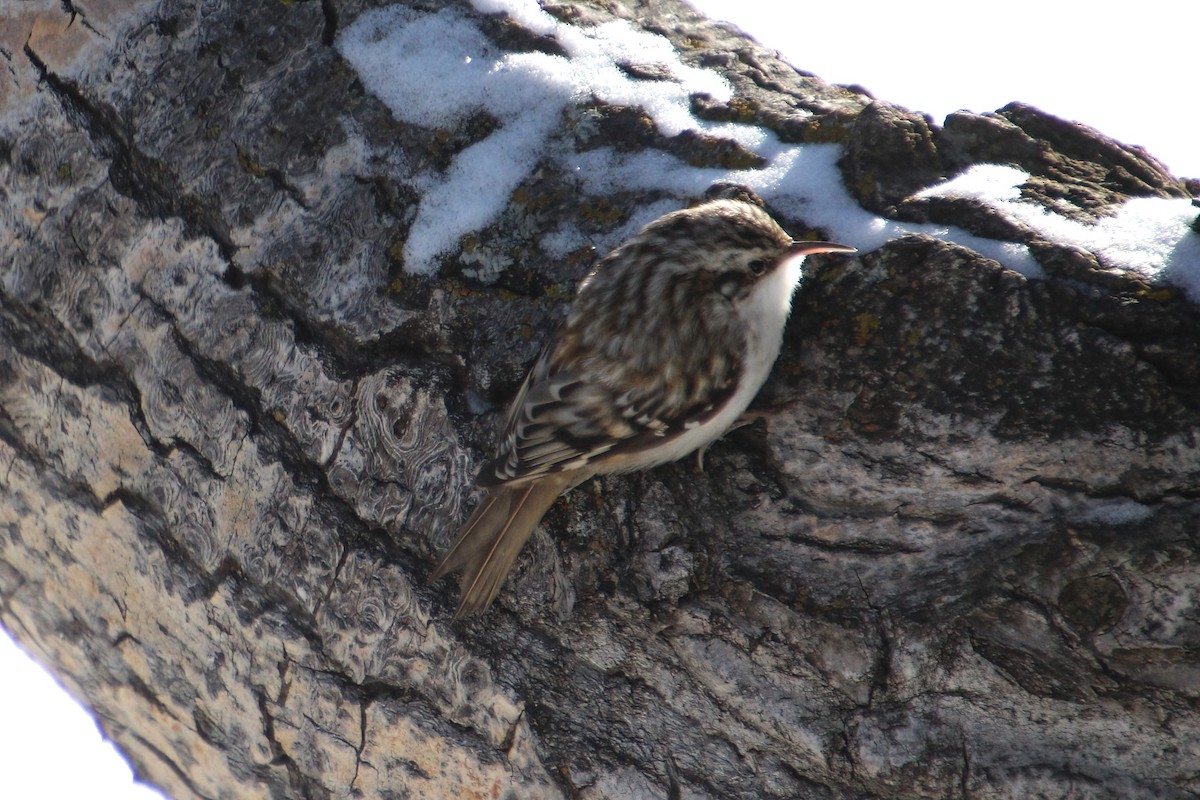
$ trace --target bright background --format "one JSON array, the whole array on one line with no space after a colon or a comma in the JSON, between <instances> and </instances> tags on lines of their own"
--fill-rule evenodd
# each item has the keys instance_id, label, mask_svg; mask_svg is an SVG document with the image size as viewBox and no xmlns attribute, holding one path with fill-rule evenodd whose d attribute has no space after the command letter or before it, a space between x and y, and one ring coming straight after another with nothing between
<instances>
[{"instance_id":1,"label":"bright background","mask_svg":"<svg viewBox=\"0 0 1200 800\"><path fill-rule=\"evenodd\" d=\"M1200 177L1200 150L1195 141L1200 121L1188 87L1194 83L1194 51L1185 40L1195 32L1178 18L1178 0L1142 0L1134 9L1116 4L1015 0L982 6L951 2L882 3L847 0L837 3L792 4L782 12L783 0L693 0L693 4L714 19L730 20L763 43L780 51L797 67L835 83L860 84L877 97L932 116L939 123L954 110L992 111L1016 99L1055 115L1085 123L1121 141L1143 146L1179 176ZM55 800L86 797L96 800L152 800L159 795L132 782L130 769L100 735L90 717L0 631L0 795L15 800Z\"/></svg>"},{"instance_id":2,"label":"bright background","mask_svg":"<svg viewBox=\"0 0 1200 800\"><path fill-rule=\"evenodd\" d=\"M1194 101L1196 65L1196 13L1185 23L1179 0L1141 0L1135 4L1086 2L1079 0L1022 0L977 4L951 0L880 2L869 0L800 3L789 0L687 0L711 18L730 21L767 46L779 50L795 67L833 83L862 85L876 98L931 115L938 124L957 109L986 113L1018 100L1060 117L1084 123L1124 143L1143 146L1178 177L1200 178L1200 114Z\"/></svg>"}]
</instances>

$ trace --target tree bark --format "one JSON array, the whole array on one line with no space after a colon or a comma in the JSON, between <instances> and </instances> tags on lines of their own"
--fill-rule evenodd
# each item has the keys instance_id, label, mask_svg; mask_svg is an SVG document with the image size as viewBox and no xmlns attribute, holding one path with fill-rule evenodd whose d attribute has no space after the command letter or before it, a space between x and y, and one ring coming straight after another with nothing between
<instances>
[{"instance_id":1,"label":"tree bark","mask_svg":"<svg viewBox=\"0 0 1200 800\"><path fill-rule=\"evenodd\" d=\"M692 97L694 118L759 126L786 143L840 145L839 171L860 208L901 223L933 223L1027 246L1047 277L1031 280L972 250L925 234L902 236L849 260L812 258L759 419L712 447L701 475L688 463L587 483L557 502L489 614L450 625L456 586L425 578L474 501L473 470L490 451L505 406L597 252L585 247L558 254L543 239L566 224L605 244L653 204L696 199L636 185L584 196L551 168L525 174L503 212L420 272L405 249L428 187L413 175L448 172L457 156L505 123L483 112L447 127L402 122L366 87L335 45L364 3L64 3L21 2L0 25L0 232L0 622L88 706L143 779L175 798L492 797L648 798L1195 797L1200 791L1200 537L1200 314L1182 290L1106 264L1104 255L1056 241L977 202L916 195L977 163L1003 163L1029 172L1022 196L1093 225L1130 198L1185 198L1195 191L1144 153L1016 103L991 115L954 114L944 125L796 71L734 30L705 21L673 0L547 6L555 19L584 29L617 17L667 39L688 65L721 72L735 98ZM756 157L717 137L661 131L641 109L591 97L563 114L552 148L662 151L698 169L753 169ZM502 52L558 53L553 38L463 4L452 7ZM625 72L652 82L654 70L627 62Z\"/></svg>"}]
</instances>

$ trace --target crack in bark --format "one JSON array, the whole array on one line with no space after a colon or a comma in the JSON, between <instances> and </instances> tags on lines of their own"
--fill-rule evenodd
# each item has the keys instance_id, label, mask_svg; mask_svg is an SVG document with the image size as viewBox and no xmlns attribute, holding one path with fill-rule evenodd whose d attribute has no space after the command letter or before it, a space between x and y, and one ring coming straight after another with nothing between
<instances>
[{"instance_id":1,"label":"crack in bark","mask_svg":"<svg viewBox=\"0 0 1200 800\"><path fill-rule=\"evenodd\" d=\"M133 731L129 731L130 735L142 747L156 758L165 766L198 798L205 800L216 800L218 799L201 791L191 779L186 771L177 764L175 760L146 739Z\"/></svg>"},{"instance_id":2,"label":"crack in bark","mask_svg":"<svg viewBox=\"0 0 1200 800\"><path fill-rule=\"evenodd\" d=\"M328 47L332 47L335 43L339 25L339 17L334 0L321 0L321 8L324 22L321 39L322 43Z\"/></svg>"},{"instance_id":3,"label":"crack in bark","mask_svg":"<svg viewBox=\"0 0 1200 800\"><path fill-rule=\"evenodd\" d=\"M403 365L428 371L437 369L451 371L462 368L453 355L440 351L441 344L424 334L424 327L417 330L403 325L366 342L333 323L316 318L302 305L307 299L306 288L290 286L274 273L266 269L245 270L230 261L220 278L233 290L250 289L263 319L285 320L290 325L293 340L298 347L308 346L322 356L323 366L335 380L357 380L378 370L380 363ZM422 321L434 323L422 317Z\"/></svg>"},{"instance_id":4,"label":"crack in bark","mask_svg":"<svg viewBox=\"0 0 1200 800\"><path fill-rule=\"evenodd\" d=\"M960 782L960 790L962 800L969 800L970 795L969 788L971 765L970 753L968 747L967 740L964 736L961 741L961 753L963 765Z\"/></svg>"},{"instance_id":5,"label":"crack in bark","mask_svg":"<svg viewBox=\"0 0 1200 800\"><path fill-rule=\"evenodd\" d=\"M303 772L295 761L286 751L278 740L275 731L275 720L269 709L269 700L264 689L260 686L253 686L252 690L257 702L263 733L271 749L273 757L272 764L277 764L285 768L291 788L298 793L293 796L309 800L332 798L332 793Z\"/></svg>"},{"instance_id":6,"label":"crack in bark","mask_svg":"<svg viewBox=\"0 0 1200 800\"><path fill-rule=\"evenodd\" d=\"M344 445L347 435L357 422L359 413L358 408L358 393L361 379L355 378L348 394L350 409L348 416L344 424L339 427L339 434L330 454L321 465L322 470L328 471L334 464Z\"/></svg>"},{"instance_id":7,"label":"crack in bark","mask_svg":"<svg viewBox=\"0 0 1200 800\"><path fill-rule=\"evenodd\" d=\"M243 170L255 177L268 179L274 187L285 194L307 212L312 210L310 205L299 188L291 182L286 173L279 166L265 166L260 164L250 156L249 152L244 149L239 145L235 144L238 161Z\"/></svg>"},{"instance_id":8,"label":"crack in bark","mask_svg":"<svg viewBox=\"0 0 1200 800\"><path fill-rule=\"evenodd\" d=\"M165 162L145 154L135 146L133 132L115 109L91 97L72 81L53 72L27 41L23 50L41 78L59 100L68 116L78 119L88 133L100 156L111 161L109 179L117 191L133 200L147 216L161 219L180 218L190 233L211 238L226 261L231 261L237 252L227 224L218 211L215 203L186 191L178 177Z\"/></svg>"},{"instance_id":9,"label":"crack in bark","mask_svg":"<svg viewBox=\"0 0 1200 800\"><path fill-rule=\"evenodd\" d=\"M875 628L879 639L879 646L872 670L872 677L868 687L867 708L874 707L877 692L881 694L887 693L892 670L893 649L894 645L892 635L887 623L883 608L875 604L856 569L855 576L867 607L874 615L876 622Z\"/></svg>"},{"instance_id":10,"label":"crack in bark","mask_svg":"<svg viewBox=\"0 0 1200 800\"><path fill-rule=\"evenodd\" d=\"M784 537L789 541L804 545L820 551L834 553L851 553L875 556L910 555L924 552L925 548L909 545L901 542L859 539L848 539L832 541L810 536L790 530Z\"/></svg>"},{"instance_id":11,"label":"crack in bark","mask_svg":"<svg viewBox=\"0 0 1200 800\"><path fill-rule=\"evenodd\" d=\"M365 531L377 527L359 517L352 505L332 487L326 470L308 458L301 443L285 425L278 421L262 401L260 390L242 380L233 366L214 359L200 352L182 333L176 325L171 325L171 335L180 352L192 362L198 376L220 390L223 397L245 415L251 426L246 436L252 436L262 458L279 462L291 477L296 487L308 490L321 505L342 542L343 547L350 547L345 540L348 531ZM389 534L369 538L386 549L392 560L407 562L410 558L401 554ZM166 313L151 297L147 299L160 313Z\"/></svg>"},{"instance_id":12,"label":"crack in bark","mask_svg":"<svg viewBox=\"0 0 1200 800\"><path fill-rule=\"evenodd\" d=\"M358 752L358 746L336 731L320 723L317 719L306 713L301 712L301 716L310 724L313 730L326 735L332 739L343 744L349 748Z\"/></svg>"},{"instance_id":13,"label":"crack in bark","mask_svg":"<svg viewBox=\"0 0 1200 800\"><path fill-rule=\"evenodd\" d=\"M100 31L90 23L85 14L78 9L71 0L59 0L62 8L70 17L68 24L68 29L78 19L84 28L102 38L109 39L109 37Z\"/></svg>"},{"instance_id":14,"label":"crack in bark","mask_svg":"<svg viewBox=\"0 0 1200 800\"><path fill-rule=\"evenodd\" d=\"M56 463L54 464L23 439L4 408L0 408L0 440L7 444L14 452L13 462L19 459L30 465L52 497L71 502L84 509L100 514L110 505L107 498L98 498L90 485L82 481L72 479L58 471Z\"/></svg>"},{"instance_id":15,"label":"crack in bark","mask_svg":"<svg viewBox=\"0 0 1200 800\"><path fill-rule=\"evenodd\" d=\"M341 553L338 561L329 580L326 592L323 597L319 597L313 608L312 614L314 618L319 618L321 609L329 602L336 588L338 580L346 564L351 552L351 548L339 540L338 545L341 549Z\"/></svg>"},{"instance_id":16,"label":"crack in bark","mask_svg":"<svg viewBox=\"0 0 1200 800\"><path fill-rule=\"evenodd\" d=\"M367 709L370 704L371 700L360 700L359 704L360 720L360 740L355 750L356 758L355 771L349 786L350 790L353 794L361 766L365 763L362 758L362 754L365 749L367 734Z\"/></svg>"}]
</instances>

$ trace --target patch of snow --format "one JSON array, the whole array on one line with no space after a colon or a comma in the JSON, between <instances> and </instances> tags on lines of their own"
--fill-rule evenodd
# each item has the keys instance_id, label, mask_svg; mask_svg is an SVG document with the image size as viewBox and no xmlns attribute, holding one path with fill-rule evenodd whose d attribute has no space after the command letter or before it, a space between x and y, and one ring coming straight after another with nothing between
<instances>
[{"instance_id":1,"label":"patch of snow","mask_svg":"<svg viewBox=\"0 0 1200 800\"><path fill-rule=\"evenodd\" d=\"M1090 505L1075 515L1076 522L1087 524L1096 524L1114 526L1137 523L1149 518L1154 514L1153 509L1143 504L1128 498L1121 498Z\"/></svg>"},{"instance_id":2,"label":"patch of snow","mask_svg":"<svg viewBox=\"0 0 1200 800\"><path fill-rule=\"evenodd\" d=\"M546 153L551 135L566 107L594 96L610 103L643 107L663 133L669 136L700 126L717 136L753 142L761 134L744 126L702 124L690 114L690 96L703 92L725 101L733 95L729 84L717 73L685 65L665 38L640 31L622 20L585 30L560 23L531 2L476 2L480 11L504 11L532 32L554 36L568 57L539 53L507 53L494 47L471 19L450 8L427 14L401 5L364 12L339 38L337 46L371 92L381 99L398 120L427 127L449 127L472 115L486 112L501 123L495 131L456 155L445 174L428 171L412 177L423 197L405 248L405 268L425 274L434 270L436 257L452 249L463 235L489 225L506 205L509 195ZM643 80L630 77L618 66L625 61L661 67L673 78L669 80Z\"/></svg>"},{"instance_id":3,"label":"patch of snow","mask_svg":"<svg viewBox=\"0 0 1200 800\"><path fill-rule=\"evenodd\" d=\"M454 249L464 235L489 226L506 206L511 192L545 160L575 178L582 192L600 196L633 189L665 192L677 199L658 202L594 245L603 251L661 213L677 208L718 181L746 185L788 216L829 232L830 237L869 251L905 234L922 233L967 247L1033 280L1046 276L1024 244L978 237L956 227L891 221L865 210L846 192L836 163L842 150L835 144L794 145L780 142L773 132L752 125L703 121L691 114L690 97L702 93L724 102L732 97L731 87L717 72L686 65L668 40L618 20L586 29L561 23L530 0L472 0L478 12L504 13L532 33L553 38L567 55L506 52L492 44L471 18L451 8L428 13L401 6L366 11L339 36L338 49L398 120L425 127L448 127L475 114L486 113L498 122L497 129L457 154L444 172L429 169L407 177L423 197L404 249L405 268L418 274L435 271L438 257ZM1133 270L1180 286L1200 304L1200 239L1189 227L1198 212L1188 200L1131 199L1114 215L1086 225L1019 196L1029 175L1011 166L978 165L917 195L972 198L1051 240L1077 245L1094 253L1107 266ZM692 167L661 151L626 153L605 147L580 153L553 137L565 111L590 99L642 108L665 137L689 130L734 141L765 160L764 168L735 170ZM581 238L576 231L563 230L546 242L551 251L568 252ZM623 63L654 66L664 79L633 79L622 68Z\"/></svg>"},{"instance_id":4,"label":"patch of snow","mask_svg":"<svg viewBox=\"0 0 1200 800\"><path fill-rule=\"evenodd\" d=\"M1189 227L1200 212L1188 199L1134 198L1124 203L1116 213L1092 223L1079 222L1020 196L1020 188L1030 177L1028 173L1010 166L982 163L969 168L952 179L919 192L917 197L942 197L975 199L1015 222L1037 232L1049 240L1078 246L1095 254L1103 266L1136 271L1152 279L1166 280L1180 287L1194 303L1200 303L1200 238Z\"/></svg>"},{"instance_id":5,"label":"patch of snow","mask_svg":"<svg viewBox=\"0 0 1200 800\"><path fill-rule=\"evenodd\" d=\"M540 244L545 253L554 258L562 258L592 243L585 234L573 223L568 222L543 235L540 240Z\"/></svg>"}]
</instances>

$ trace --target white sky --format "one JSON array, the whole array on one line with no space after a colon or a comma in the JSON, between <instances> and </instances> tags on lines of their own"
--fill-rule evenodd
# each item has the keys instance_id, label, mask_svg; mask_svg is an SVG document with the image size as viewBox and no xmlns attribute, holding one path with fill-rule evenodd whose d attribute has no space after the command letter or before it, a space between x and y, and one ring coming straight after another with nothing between
<instances>
[{"instance_id":1,"label":"white sky","mask_svg":"<svg viewBox=\"0 0 1200 800\"><path fill-rule=\"evenodd\" d=\"M103 739L93 719L58 684L53 678L16 646L6 632L0 629L0 781L3 796L12 800L62 800L82 798L101 800L155 800L162 795L132 781L131 769L110 743Z\"/></svg>"},{"instance_id":2,"label":"white sky","mask_svg":"<svg viewBox=\"0 0 1200 800\"><path fill-rule=\"evenodd\" d=\"M1195 103L1196 34L1200 13L1195 5L1177 0L1140 0L1136 4L1088 2L1077 0L1021 0L976 4L945 0L918 2L883 2L856 0L798 5L792 19L778 9L782 0L686 0L711 18L730 21L765 45L781 52L793 65L833 83L860 84L876 98L929 114L939 123L953 110L994 111L1011 101L1022 101L1054 115L1084 123L1124 143L1143 146L1178 177L1200 178L1200 114Z\"/></svg>"},{"instance_id":3,"label":"white sky","mask_svg":"<svg viewBox=\"0 0 1200 800\"><path fill-rule=\"evenodd\" d=\"M1142 0L1134 13L1111 4L1014 0L985 7L946 2L908 3L842 2L835 4L809 4L781 13L779 0L694 0L693 4L715 18L731 20L766 45L779 50L798 67L832 82L861 84L879 98L932 115L937 122L953 110L991 111L1017 99L1056 115L1086 123L1122 141L1144 146L1178 175L1200 177L1200 149L1194 143L1199 120L1187 94L1194 52L1185 39L1195 34L1180 18L1178 1ZM0 771L5 797L49 799L87 797L102 800L149 800L157 795L131 782L129 769L99 736L93 722L4 635L0 634ZM64 752L69 752L73 769L62 770ZM994 183L998 175L981 175Z\"/></svg>"}]
</instances>

